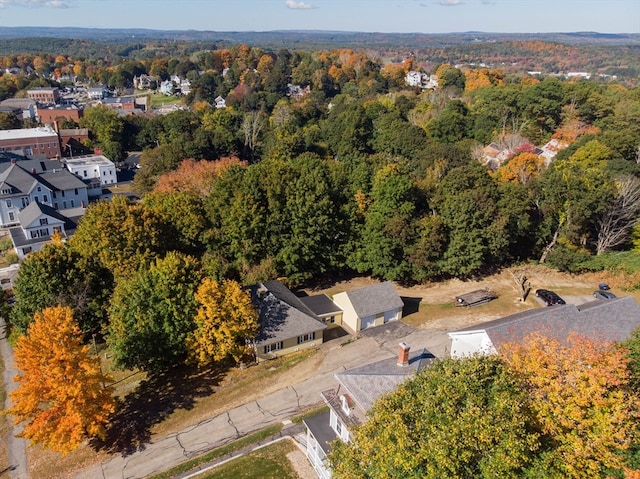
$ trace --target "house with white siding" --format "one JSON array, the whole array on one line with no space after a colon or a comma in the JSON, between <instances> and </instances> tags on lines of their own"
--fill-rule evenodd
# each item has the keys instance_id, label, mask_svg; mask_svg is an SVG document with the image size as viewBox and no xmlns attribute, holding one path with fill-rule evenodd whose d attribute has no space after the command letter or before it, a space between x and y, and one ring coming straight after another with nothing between
<instances>
[{"instance_id":1,"label":"house with white siding","mask_svg":"<svg viewBox=\"0 0 640 479\"><path fill-rule=\"evenodd\" d=\"M342 323L343 327L353 333L372 327L381 325L401 318L404 304L391 282L387 281L372 286L335 294L331 300L343 310Z\"/></svg>"}]
</instances>

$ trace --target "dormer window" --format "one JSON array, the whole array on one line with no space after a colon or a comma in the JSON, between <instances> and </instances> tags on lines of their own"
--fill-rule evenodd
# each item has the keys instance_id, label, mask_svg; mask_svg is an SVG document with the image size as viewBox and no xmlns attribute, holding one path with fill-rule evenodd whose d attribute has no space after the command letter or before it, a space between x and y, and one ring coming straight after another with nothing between
<instances>
[{"instance_id":1,"label":"dormer window","mask_svg":"<svg viewBox=\"0 0 640 479\"><path fill-rule=\"evenodd\" d=\"M47 225L48 223L48 218L40 218L40 225Z\"/></svg>"},{"instance_id":2,"label":"dormer window","mask_svg":"<svg viewBox=\"0 0 640 479\"><path fill-rule=\"evenodd\" d=\"M347 395L345 394L340 396L342 410L347 416L350 415L354 408L353 400Z\"/></svg>"}]
</instances>

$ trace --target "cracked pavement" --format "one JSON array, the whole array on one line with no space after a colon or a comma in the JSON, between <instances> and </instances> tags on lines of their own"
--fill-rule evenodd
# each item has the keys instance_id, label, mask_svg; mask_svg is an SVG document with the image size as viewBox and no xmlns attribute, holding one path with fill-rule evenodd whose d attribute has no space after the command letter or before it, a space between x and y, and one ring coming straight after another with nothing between
<instances>
[{"instance_id":1,"label":"cracked pavement","mask_svg":"<svg viewBox=\"0 0 640 479\"><path fill-rule=\"evenodd\" d=\"M443 357L450 343L445 331L437 331L416 329L399 322L385 325L362 333L360 338L342 346L344 338L325 343L320 347L329 349L315 375L292 386L288 386L260 398L232 408L225 412L176 433L155 440L145 445L144 449L124 457L120 455L113 456L107 461L84 470L75 475L75 479L91 479L101 477L108 479L137 479L156 474L231 441L276 423L289 419L298 414L302 408L321 403L320 392L335 386L334 373L394 356L397 352L397 345L404 341L413 348L426 348L437 357Z\"/></svg>"}]
</instances>

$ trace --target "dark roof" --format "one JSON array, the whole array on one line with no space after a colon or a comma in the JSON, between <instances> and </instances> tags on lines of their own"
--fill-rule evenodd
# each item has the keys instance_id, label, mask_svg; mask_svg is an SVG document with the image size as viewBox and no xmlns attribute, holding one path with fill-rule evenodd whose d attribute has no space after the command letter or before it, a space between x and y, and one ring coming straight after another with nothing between
<instances>
[{"instance_id":1,"label":"dark roof","mask_svg":"<svg viewBox=\"0 0 640 479\"><path fill-rule=\"evenodd\" d=\"M61 169L53 172L42 173L38 176L53 186L55 190L64 191L79 188L86 188L87 185L79 178L65 169Z\"/></svg>"},{"instance_id":2,"label":"dark roof","mask_svg":"<svg viewBox=\"0 0 640 479\"><path fill-rule=\"evenodd\" d=\"M346 293L358 317L362 318L403 307L404 303L396 291L393 285L390 281L379 283L379 284L350 291Z\"/></svg>"},{"instance_id":3,"label":"dark roof","mask_svg":"<svg viewBox=\"0 0 640 479\"><path fill-rule=\"evenodd\" d=\"M64 223L68 220L66 217L50 206L34 201L20 211L18 215L21 225L26 227L38 218L44 215L54 218Z\"/></svg>"},{"instance_id":4,"label":"dark roof","mask_svg":"<svg viewBox=\"0 0 640 479\"><path fill-rule=\"evenodd\" d=\"M342 309L338 306L325 294L319 294L319 295L304 297L299 298L301 302L313 312L317 316L321 316L342 312Z\"/></svg>"},{"instance_id":5,"label":"dark roof","mask_svg":"<svg viewBox=\"0 0 640 479\"><path fill-rule=\"evenodd\" d=\"M276 296L280 300L310 316L315 317L314 313L305 303L280 281L276 280L273 280L262 283L265 288Z\"/></svg>"},{"instance_id":6,"label":"dark roof","mask_svg":"<svg viewBox=\"0 0 640 479\"><path fill-rule=\"evenodd\" d=\"M42 173L49 171L58 171L65 169L63 164L57 159L48 159L42 155L38 155L38 157L26 157L19 155L15 155L15 157L6 156L4 157L0 155L0 171L4 171L10 167L13 161L19 167L28 172Z\"/></svg>"},{"instance_id":7,"label":"dark roof","mask_svg":"<svg viewBox=\"0 0 640 479\"><path fill-rule=\"evenodd\" d=\"M286 296L291 299L285 292L274 283L278 283L296 299L295 295L279 282L270 282L255 285L251 289L253 300L257 307L259 314L260 331L256 339L256 346L266 345L318 331L327 328L324 324L305 312L293 306L286 301L282 300L280 296ZM266 286L268 284L279 289L277 293Z\"/></svg>"},{"instance_id":8,"label":"dark roof","mask_svg":"<svg viewBox=\"0 0 640 479\"><path fill-rule=\"evenodd\" d=\"M325 454L327 454L331 451L330 443L337 438L335 431L330 426L330 411L328 410L321 413L304 419L303 422L308 429L312 433L318 444L321 447Z\"/></svg>"},{"instance_id":9,"label":"dark roof","mask_svg":"<svg viewBox=\"0 0 640 479\"><path fill-rule=\"evenodd\" d=\"M601 341L616 342L626 339L640 324L640 305L631 297L621 297L605 301L595 301L578 306L572 305L556 305L528 310L482 324L461 329L453 333L464 332L485 331L496 349L506 342L518 342L523 340L527 335L536 332L565 343L570 333Z\"/></svg>"}]
</instances>

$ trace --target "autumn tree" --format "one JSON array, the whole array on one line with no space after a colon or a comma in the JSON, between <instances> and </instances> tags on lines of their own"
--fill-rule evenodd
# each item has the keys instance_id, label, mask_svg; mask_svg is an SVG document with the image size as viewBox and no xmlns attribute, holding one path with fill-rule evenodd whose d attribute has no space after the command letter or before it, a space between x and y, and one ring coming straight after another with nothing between
<instances>
[{"instance_id":1,"label":"autumn tree","mask_svg":"<svg viewBox=\"0 0 640 479\"><path fill-rule=\"evenodd\" d=\"M195 362L201 366L230 358L237 362L249 351L248 340L255 338L258 331L258 314L251 301L250 293L242 289L239 283L229 280L219 282L209 278L205 278L198 288L195 297L199 305L198 313L195 319L196 329L188 341L188 346L191 356Z\"/></svg>"},{"instance_id":2,"label":"autumn tree","mask_svg":"<svg viewBox=\"0 0 640 479\"><path fill-rule=\"evenodd\" d=\"M518 182L524 186L533 178L537 177L545 169L544 159L533 153L524 152L515 156L498 169L498 176L501 181L507 181Z\"/></svg>"},{"instance_id":3,"label":"autumn tree","mask_svg":"<svg viewBox=\"0 0 640 479\"><path fill-rule=\"evenodd\" d=\"M546 451L536 460L535 468L547 477L591 478L603 476L605 469L621 469L624 465L622 453L628 448L638 427L637 409L640 399L636 392L630 390L627 351L614 345L571 336L566 345L540 335L531 335L522 344L508 344L502 348L501 353L512 371L522 382L532 416L531 420Z\"/></svg>"},{"instance_id":4,"label":"autumn tree","mask_svg":"<svg viewBox=\"0 0 640 479\"><path fill-rule=\"evenodd\" d=\"M335 479L378 478L382 479L403 478L438 479L443 478L521 478L529 465L539 446L536 434L526 428L525 397L517 381L498 357L475 357L461 360L449 359L433 362L413 378L405 382L396 390L377 401L370 412L367 421L356 430L349 445L337 440L332 443L331 462Z\"/></svg>"},{"instance_id":5,"label":"autumn tree","mask_svg":"<svg viewBox=\"0 0 640 479\"><path fill-rule=\"evenodd\" d=\"M115 407L111 389L103 386L107 378L101 372L98 359L90 356L88 346L82 344L82 334L74 319L70 308L59 306L45 309L36 315L26 334L19 337L15 350L16 367L21 371L16 378L19 387L11 394L12 406L6 413L14 417L15 422L25 424L21 435L34 443L39 443L47 448L66 453L78 447L83 440L89 437L102 437L105 431L104 427Z\"/></svg>"}]
</instances>

